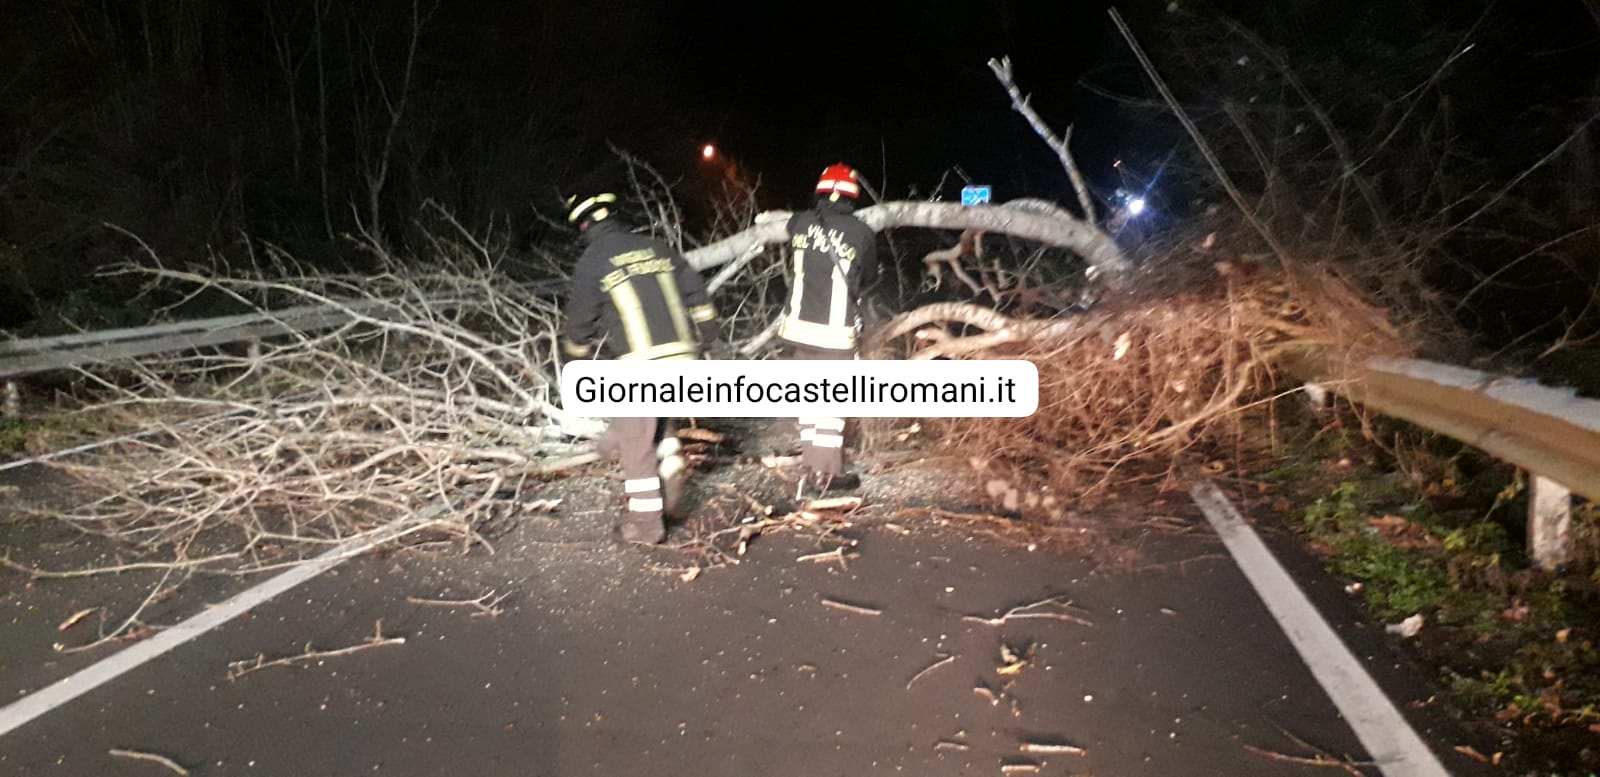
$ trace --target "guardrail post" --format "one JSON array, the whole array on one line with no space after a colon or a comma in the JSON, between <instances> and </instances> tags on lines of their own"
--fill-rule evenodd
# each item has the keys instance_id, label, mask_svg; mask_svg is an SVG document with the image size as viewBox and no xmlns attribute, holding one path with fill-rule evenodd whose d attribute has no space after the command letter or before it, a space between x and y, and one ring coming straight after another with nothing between
<instances>
[{"instance_id":1,"label":"guardrail post","mask_svg":"<svg viewBox=\"0 0 1600 777\"><path fill-rule=\"evenodd\" d=\"M1549 479L1530 473L1529 524L1528 532L1530 553L1536 567L1546 570L1554 570L1569 560L1570 544L1571 494L1569 489Z\"/></svg>"},{"instance_id":2,"label":"guardrail post","mask_svg":"<svg viewBox=\"0 0 1600 777\"><path fill-rule=\"evenodd\" d=\"M4 381L3 404L0 404L0 415L16 418L20 418L22 414L21 407L20 389L16 381L8 379Z\"/></svg>"},{"instance_id":3,"label":"guardrail post","mask_svg":"<svg viewBox=\"0 0 1600 777\"><path fill-rule=\"evenodd\" d=\"M1323 411L1328 409L1331 405L1332 394L1325 385L1315 382L1305 382L1302 387L1305 399L1310 407L1316 411Z\"/></svg>"}]
</instances>

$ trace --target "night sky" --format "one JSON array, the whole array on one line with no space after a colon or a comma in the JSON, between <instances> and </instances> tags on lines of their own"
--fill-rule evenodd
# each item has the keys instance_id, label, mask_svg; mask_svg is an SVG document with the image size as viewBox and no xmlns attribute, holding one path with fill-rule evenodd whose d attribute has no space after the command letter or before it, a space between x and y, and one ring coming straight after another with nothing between
<instances>
[{"instance_id":1,"label":"night sky","mask_svg":"<svg viewBox=\"0 0 1600 777\"><path fill-rule=\"evenodd\" d=\"M581 160L573 159L573 175L584 176L581 166L605 166L605 140L633 150L673 176L690 182L706 172L695 155L703 142L714 142L752 178L760 177L763 196L776 206L806 197L815 174L833 161L846 160L897 195L916 185L923 192L956 165L974 179L1037 195L1071 196L1051 155L1015 113L985 65L990 57L1010 55L1019 80L1046 118L1064 128L1085 96L1071 87L1110 42L1104 2L894 2L771 7L729 2L635 3L623 1L584 9L481 4L473 11L453 2L439 10L440 32L473 78L496 80L508 100L517 100L520 80L541 77L582 80L590 103L565 119L588 140ZM1117 152L1108 132L1082 128L1077 141L1091 156L1108 157Z\"/></svg>"},{"instance_id":2,"label":"night sky","mask_svg":"<svg viewBox=\"0 0 1600 777\"><path fill-rule=\"evenodd\" d=\"M483 14L464 14L458 3L441 10L441 17L456 18L479 51L502 47L503 63L482 72L520 78L583 62L599 104L575 119L590 146L578 166L604 167L604 139L625 146L691 186L705 171L694 154L702 142L713 142L761 183L765 205L783 206L805 197L814 174L831 161L848 160L894 197L927 189L955 167L978 182L996 184L999 196L1073 197L1055 159L1009 105L985 64L990 57L1010 55L1018 81L1043 116L1059 130L1075 124L1073 148L1101 194L1117 183L1112 161L1127 156L1151 168L1176 148L1191 150L1165 110L1136 110L1083 87L1083 78L1141 99L1153 94L1106 17L1107 3L1093 0L812 4L788 7L694 0L680 3L617 2L590 9L543 7L519 12L488 3ZM1300 65L1335 56L1366 78L1383 79L1383 72L1361 72L1363 56L1377 63L1431 35L1446 41L1481 19L1479 52L1455 64L1448 81L1479 83L1483 101L1457 127L1487 149L1505 149L1501 130L1520 126L1550 90L1553 101L1584 93L1600 59L1593 20L1581 0L1533 5L1442 2L1344 4L1311 0L1224 0L1215 4L1160 2L1122 3L1121 11L1153 47L1167 39L1152 28L1162 25L1182 29L1186 13L1225 14L1252 27ZM556 52L529 65L524 30L538 28L531 45ZM1322 95L1336 114L1344 101L1335 93ZM1523 154L1506 153L1508 166L1527 164ZM1222 57L1249 51L1237 41ZM1158 57L1168 69L1183 57Z\"/></svg>"},{"instance_id":3,"label":"night sky","mask_svg":"<svg viewBox=\"0 0 1600 777\"><path fill-rule=\"evenodd\" d=\"M1023 88L1036 93L1035 106L1060 127L1073 120L1074 82L1099 56L1107 23L1102 2L884 2L850 6L821 4L766 16L703 0L662 18L672 32L661 53L676 97L692 127L706 138L717 138L728 152L762 174L777 195L803 197L816 170L836 159L846 160L902 195L910 185L931 186L944 171L958 165L976 179L1013 188L1061 185L1048 151L1032 137L985 66L990 57L1011 55Z\"/></svg>"},{"instance_id":4,"label":"night sky","mask_svg":"<svg viewBox=\"0 0 1600 777\"><path fill-rule=\"evenodd\" d=\"M610 143L632 152L676 182L694 235L705 236L705 213L693 211L730 164L759 187L761 207L804 206L818 171L837 160L854 164L888 197L927 196L944 174L946 199L965 181L994 184L996 198L1075 199L1057 160L1015 112L985 65L991 57L1011 56L1018 83L1057 131L1074 125L1073 149L1096 194L1104 199L1132 170L1145 181L1163 169L1162 209L1220 201L1211 175L1116 35L1101 3L1093 0L764 4L744 2L620 0L597 4L487 0L417 0L426 17L404 118L389 143L389 175L376 199L368 187L385 141L385 99L395 97L405 60L413 0L144 0L114 3L0 0L0 202L0 320L27 321L76 288L87 271L125 258L126 244L102 226L117 223L175 262L202 260L247 235L278 242L312 263L359 261L348 235L374 198L384 239L414 244L424 203L442 203L474 230L508 222L521 250L547 238L563 192L620 184ZM1512 181L1600 108L1600 0L1417 0L1134 0L1119 8L1224 155L1242 186L1259 194L1262 169L1223 109L1233 101L1312 207L1326 185L1327 138L1295 127L1308 122L1304 105L1228 25L1248 27L1295 68L1353 147L1381 146L1394 158L1368 169L1408 219ZM1518 183L1519 206L1536 230L1485 223L1485 232L1537 236L1599 209L1600 143L1591 135L1539 175ZM1487 264L1518 246L1487 242L1450 251L1481 254ZM1419 109L1392 143L1380 140L1415 95ZM714 165L701 162L697 150L709 141L724 151Z\"/></svg>"}]
</instances>

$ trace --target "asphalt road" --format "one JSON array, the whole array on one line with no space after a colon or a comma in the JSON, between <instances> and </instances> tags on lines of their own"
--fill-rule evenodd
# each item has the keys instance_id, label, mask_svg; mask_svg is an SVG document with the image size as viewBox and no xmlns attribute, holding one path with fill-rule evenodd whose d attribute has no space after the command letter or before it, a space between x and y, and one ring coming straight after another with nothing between
<instances>
[{"instance_id":1,"label":"asphalt road","mask_svg":"<svg viewBox=\"0 0 1600 777\"><path fill-rule=\"evenodd\" d=\"M1002 766L1036 764L1040 775L1249 775L1338 773L1289 758L1368 757L1219 543L1204 531L1144 538L1134 568L994 539L931 519L862 520L844 532L860 541L848 566L795 559L820 549L816 537L798 532L760 537L737 565L719 566L685 581L682 553L617 546L603 539L612 485L593 474L570 481L572 497L551 517L527 518L488 553L388 553L355 559L0 738L0 775L171 775L163 765L110 755L113 748L164 755L196 775L732 775L1001 774ZM132 577L36 582L0 571L0 700L14 701L116 650L61 656L50 645L68 638L55 628L71 611L103 603L136 601L143 582ZM1427 690L1383 652L1381 637L1334 618L1454 773L1468 774L1476 765L1450 752L1452 730L1413 705ZM359 645L380 630L405 642L229 679L229 662ZM171 623L253 582L225 579L190 589L151 614L154 622ZM1071 601L1071 619L1023 619L992 625L976 621L1049 596ZM411 603L408 598L467 599L491 590L504 597L494 618L472 610ZM1082 748L1082 753L1025 753L1023 743ZM0 542L36 541L25 532L0 525ZM1002 645L1024 665L1005 675Z\"/></svg>"}]
</instances>

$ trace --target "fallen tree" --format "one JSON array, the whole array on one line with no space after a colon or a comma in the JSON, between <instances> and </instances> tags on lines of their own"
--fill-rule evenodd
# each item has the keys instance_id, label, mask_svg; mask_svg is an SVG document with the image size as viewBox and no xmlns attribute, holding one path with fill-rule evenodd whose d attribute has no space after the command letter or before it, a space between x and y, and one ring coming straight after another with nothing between
<instances>
[{"instance_id":1,"label":"fallen tree","mask_svg":"<svg viewBox=\"0 0 1600 777\"><path fill-rule=\"evenodd\" d=\"M1106 284L1117 284L1131 268L1131 263L1121 248L1104 232L1057 207L1042 206L1040 200L1024 200L995 206L968 207L953 203L902 201L883 203L861 209L856 215L877 231L899 228L920 228L956 231L972 230L1009 236L1071 250L1083 257ZM747 261L759 254L762 247L787 241L785 225L791 213L787 211L768 211L757 216L755 224L746 230L686 254L692 266L701 271L742 260Z\"/></svg>"}]
</instances>

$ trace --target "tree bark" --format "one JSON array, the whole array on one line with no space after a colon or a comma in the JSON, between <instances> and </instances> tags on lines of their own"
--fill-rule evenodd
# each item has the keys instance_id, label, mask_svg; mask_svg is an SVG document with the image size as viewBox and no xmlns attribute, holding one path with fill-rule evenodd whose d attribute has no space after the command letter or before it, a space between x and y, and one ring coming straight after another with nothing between
<instances>
[{"instance_id":1,"label":"tree bark","mask_svg":"<svg viewBox=\"0 0 1600 777\"><path fill-rule=\"evenodd\" d=\"M970 229L1003 234L1072 250L1089 262L1095 274L1112 286L1132 267L1121 248L1107 235L1086 222L1068 215L1038 212L1008 205L967 207L952 203L896 201L863 208L855 214L877 231L894 228L917 227L958 231ZM787 212L774 211L761 214L754 227L686 254L690 263L698 271L728 263L748 254L754 247L786 241Z\"/></svg>"},{"instance_id":2,"label":"tree bark","mask_svg":"<svg viewBox=\"0 0 1600 777\"><path fill-rule=\"evenodd\" d=\"M1069 145L1073 128L1070 124L1059 138L1031 106L1028 97L1023 95L1014 82L1009 57L989 60L988 65L1011 99L1013 110L1024 117L1038 136L1056 155L1072 184L1085 220L1092 226L1096 223L1094 206L1085 181L1069 149Z\"/></svg>"}]
</instances>

